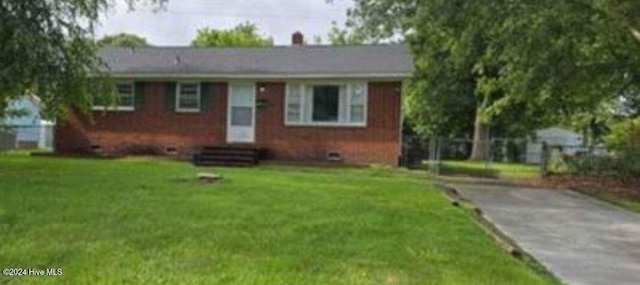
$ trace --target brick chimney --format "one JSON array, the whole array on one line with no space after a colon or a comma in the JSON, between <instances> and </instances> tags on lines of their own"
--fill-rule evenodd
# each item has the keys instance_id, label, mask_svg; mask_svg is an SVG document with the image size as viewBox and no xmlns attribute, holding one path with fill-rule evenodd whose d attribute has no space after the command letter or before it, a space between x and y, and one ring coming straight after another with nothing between
<instances>
[{"instance_id":1,"label":"brick chimney","mask_svg":"<svg viewBox=\"0 0 640 285\"><path fill-rule=\"evenodd\" d=\"M304 37L302 33L298 31L296 31L292 36L292 45L302 46L304 43Z\"/></svg>"}]
</instances>

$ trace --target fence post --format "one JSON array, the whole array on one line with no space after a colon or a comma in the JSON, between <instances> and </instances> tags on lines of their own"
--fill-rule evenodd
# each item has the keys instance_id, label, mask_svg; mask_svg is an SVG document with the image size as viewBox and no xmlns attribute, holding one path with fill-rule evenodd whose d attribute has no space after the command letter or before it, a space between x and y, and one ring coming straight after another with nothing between
<instances>
[{"instance_id":1,"label":"fence post","mask_svg":"<svg viewBox=\"0 0 640 285\"><path fill-rule=\"evenodd\" d=\"M502 162L507 163L509 162L509 158L508 147L509 140L508 139L504 139L501 146L502 148L501 152L502 156Z\"/></svg>"},{"instance_id":2,"label":"fence post","mask_svg":"<svg viewBox=\"0 0 640 285\"><path fill-rule=\"evenodd\" d=\"M435 174L438 175L439 175L440 172L439 172L441 160L441 150L442 140L441 138L437 138L436 141L436 163Z\"/></svg>"},{"instance_id":3,"label":"fence post","mask_svg":"<svg viewBox=\"0 0 640 285\"><path fill-rule=\"evenodd\" d=\"M484 158L484 169L487 170L490 168L490 164L492 160L491 147L493 143L494 139L493 138L489 138L488 134L486 138L485 137L484 149L485 153Z\"/></svg>"},{"instance_id":4,"label":"fence post","mask_svg":"<svg viewBox=\"0 0 640 285\"><path fill-rule=\"evenodd\" d=\"M435 175L439 175L439 162L440 156L439 143L439 138L435 137L433 137L429 139L429 147L428 170L430 174Z\"/></svg>"},{"instance_id":5,"label":"fence post","mask_svg":"<svg viewBox=\"0 0 640 285\"><path fill-rule=\"evenodd\" d=\"M429 170L432 175L438 175L438 145L438 138L433 136L430 140L430 148L429 152L430 156L429 161Z\"/></svg>"},{"instance_id":6,"label":"fence post","mask_svg":"<svg viewBox=\"0 0 640 285\"><path fill-rule=\"evenodd\" d=\"M549 147L546 141L542 142L540 165L540 173L542 177L544 177L548 176L549 172L548 166L550 157L549 148Z\"/></svg>"},{"instance_id":7,"label":"fence post","mask_svg":"<svg viewBox=\"0 0 640 285\"><path fill-rule=\"evenodd\" d=\"M601 171L599 163L600 162L596 160L594 150L595 145L593 143L589 145L588 150L588 161L589 165L588 169L597 176L601 176Z\"/></svg>"}]
</instances>

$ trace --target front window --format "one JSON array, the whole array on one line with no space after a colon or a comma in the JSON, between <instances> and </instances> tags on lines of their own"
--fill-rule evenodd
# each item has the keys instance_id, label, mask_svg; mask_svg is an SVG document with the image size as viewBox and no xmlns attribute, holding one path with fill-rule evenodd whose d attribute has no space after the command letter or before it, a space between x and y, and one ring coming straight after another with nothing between
<instances>
[{"instance_id":1,"label":"front window","mask_svg":"<svg viewBox=\"0 0 640 285\"><path fill-rule=\"evenodd\" d=\"M93 104L93 110L123 110L125 111L130 110L134 110L135 98L135 88L133 83L117 83L116 86L117 94L117 98L115 98L115 103L112 107L108 102L103 101L102 98L95 98Z\"/></svg>"},{"instance_id":2,"label":"front window","mask_svg":"<svg viewBox=\"0 0 640 285\"><path fill-rule=\"evenodd\" d=\"M180 112L196 112L200 110L200 85L197 83L180 83L177 85L176 100L176 110Z\"/></svg>"},{"instance_id":3,"label":"front window","mask_svg":"<svg viewBox=\"0 0 640 285\"><path fill-rule=\"evenodd\" d=\"M339 104L340 86L313 86L313 94L312 92L313 100L313 113L312 118L313 122L339 122Z\"/></svg>"},{"instance_id":4,"label":"front window","mask_svg":"<svg viewBox=\"0 0 640 285\"><path fill-rule=\"evenodd\" d=\"M366 126L366 83L358 83L322 84L313 84L291 83L287 85L285 123L289 125L307 125L362 126Z\"/></svg>"}]
</instances>

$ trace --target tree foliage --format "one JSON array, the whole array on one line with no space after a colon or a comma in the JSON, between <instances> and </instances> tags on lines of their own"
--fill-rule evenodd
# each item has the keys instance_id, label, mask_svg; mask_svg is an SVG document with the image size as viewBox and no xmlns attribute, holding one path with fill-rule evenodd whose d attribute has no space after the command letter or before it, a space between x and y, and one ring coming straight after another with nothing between
<instances>
[{"instance_id":1,"label":"tree foliage","mask_svg":"<svg viewBox=\"0 0 640 285\"><path fill-rule=\"evenodd\" d=\"M134 34L126 33L118 33L120 34L110 35L105 36L97 41L98 46L103 47L109 46L126 47L146 47L151 46L146 40L146 39L140 36Z\"/></svg>"},{"instance_id":2,"label":"tree foliage","mask_svg":"<svg viewBox=\"0 0 640 285\"><path fill-rule=\"evenodd\" d=\"M608 146L613 150L622 152L628 150L634 150L640 154L640 117L637 118L625 120L613 125L611 133L606 136L605 140Z\"/></svg>"},{"instance_id":3,"label":"tree foliage","mask_svg":"<svg viewBox=\"0 0 640 285\"><path fill-rule=\"evenodd\" d=\"M422 0L354 0L354 8L349 9L347 12L348 19L346 23L347 28L353 33L359 35L366 42L376 43L398 37L402 37L410 33L415 27L415 20L419 4Z\"/></svg>"},{"instance_id":4,"label":"tree foliage","mask_svg":"<svg viewBox=\"0 0 640 285\"><path fill-rule=\"evenodd\" d=\"M197 36L192 40L191 45L198 47L213 47L236 46L273 46L273 39L270 37L266 37L260 34L256 25L250 22L246 22L238 25L232 29L226 30L220 29L202 28L197 31Z\"/></svg>"},{"instance_id":5,"label":"tree foliage","mask_svg":"<svg viewBox=\"0 0 640 285\"><path fill-rule=\"evenodd\" d=\"M611 133L605 137L605 143L614 153L620 160L621 172L625 172L635 174L636 179L640 179L640 151L640 117L634 118L629 118L613 125L612 128Z\"/></svg>"},{"instance_id":6,"label":"tree foliage","mask_svg":"<svg viewBox=\"0 0 640 285\"><path fill-rule=\"evenodd\" d=\"M640 93L640 43L640 3L633 0L572 0L564 1L542 0L494 0L490 1L438 0L411 1L407 0L356 0L356 7L350 13L349 25L355 30L366 34L366 38L381 39L400 34L406 37L411 46L416 63L415 83L409 99L409 116L420 124L454 123L457 119L453 117L464 113L446 112L453 106L455 110L474 107L475 138L485 134L489 126L498 121L512 121L529 127L567 120L578 113L588 113L606 101L614 100L622 95L628 97L631 103ZM423 128L436 134L438 130L456 129L449 126Z\"/></svg>"},{"instance_id":7,"label":"tree foliage","mask_svg":"<svg viewBox=\"0 0 640 285\"><path fill-rule=\"evenodd\" d=\"M332 26L327 36L328 40L331 45L353 45L364 44L365 40L361 33L350 29L342 29L338 26L336 22L332 22Z\"/></svg>"},{"instance_id":8,"label":"tree foliage","mask_svg":"<svg viewBox=\"0 0 640 285\"><path fill-rule=\"evenodd\" d=\"M95 94L106 94L100 91L113 90L113 86L106 79L102 71L103 64L95 54L97 46L94 42L94 27L100 14L108 10L113 1L109 0L61 0L53 1L31 0L22 0L18 1L0 1L0 113L4 112L10 99L14 99L24 94L32 93L37 94L46 108L44 114L48 118L61 118L71 105L87 110ZM166 0L150 0L149 2L160 4ZM136 0L128 0L129 5L133 5Z\"/></svg>"}]
</instances>

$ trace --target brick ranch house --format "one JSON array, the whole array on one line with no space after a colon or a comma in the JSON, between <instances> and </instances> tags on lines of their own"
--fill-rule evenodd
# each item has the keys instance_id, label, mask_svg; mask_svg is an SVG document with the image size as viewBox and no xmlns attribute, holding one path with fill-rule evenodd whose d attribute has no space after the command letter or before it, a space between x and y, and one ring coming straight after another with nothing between
<instances>
[{"instance_id":1,"label":"brick ranch house","mask_svg":"<svg viewBox=\"0 0 640 285\"><path fill-rule=\"evenodd\" d=\"M263 150L261 159L300 161L319 161L334 160L349 164L398 164L401 154L402 113L401 108L401 82L410 76L413 70L413 63L407 47L403 45L310 46L302 44L302 34L295 33L292 46L240 48L153 47L145 48L105 48L99 54L109 66L111 76L116 79L120 98L118 106L94 106L91 115L72 111L55 129L55 150L60 153L95 152L114 155L149 153L190 157L207 147L245 147Z\"/></svg>"}]
</instances>

